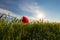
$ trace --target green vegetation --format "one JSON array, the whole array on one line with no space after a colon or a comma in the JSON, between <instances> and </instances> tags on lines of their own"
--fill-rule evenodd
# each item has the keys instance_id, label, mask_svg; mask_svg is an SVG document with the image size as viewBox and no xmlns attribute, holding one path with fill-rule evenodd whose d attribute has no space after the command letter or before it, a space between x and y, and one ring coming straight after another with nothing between
<instances>
[{"instance_id":1,"label":"green vegetation","mask_svg":"<svg viewBox=\"0 0 60 40\"><path fill-rule=\"evenodd\" d=\"M19 21L21 20L17 20L15 19L10 22L9 22L5 19L0 18L0 40L60 40L60 23L56 23L52 22L53 23L45 22L38 22L37 20L37 23L30 23L25 25L21 22Z\"/></svg>"}]
</instances>

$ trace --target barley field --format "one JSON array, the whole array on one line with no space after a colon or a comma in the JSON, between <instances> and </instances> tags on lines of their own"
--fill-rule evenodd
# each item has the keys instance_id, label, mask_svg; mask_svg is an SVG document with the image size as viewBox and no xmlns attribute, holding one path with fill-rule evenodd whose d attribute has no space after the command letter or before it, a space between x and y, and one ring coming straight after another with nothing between
<instances>
[{"instance_id":1,"label":"barley field","mask_svg":"<svg viewBox=\"0 0 60 40\"><path fill-rule=\"evenodd\" d=\"M21 22L19 21L21 20L17 20L15 19L9 22L5 19L0 18L0 40L60 40L60 23L54 22L45 22L41 21L41 22L38 21L29 23L25 25Z\"/></svg>"}]
</instances>

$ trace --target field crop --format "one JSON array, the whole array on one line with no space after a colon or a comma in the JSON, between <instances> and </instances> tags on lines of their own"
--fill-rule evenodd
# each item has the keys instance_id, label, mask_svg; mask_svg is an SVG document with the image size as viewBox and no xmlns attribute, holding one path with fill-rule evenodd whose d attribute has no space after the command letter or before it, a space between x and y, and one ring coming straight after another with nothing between
<instances>
[{"instance_id":1,"label":"field crop","mask_svg":"<svg viewBox=\"0 0 60 40\"><path fill-rule=\"evenodd\" d=\"M33 23L29 23L25 25L21 22L19 21L21 20L17 20L15 19L10 22L9 22L5 19L0 18L0 40L60 40L60 23L52 22L38 22L37 20L37 23L33 22L35 23L31 22Z\"/></svg>"}]
</instances>

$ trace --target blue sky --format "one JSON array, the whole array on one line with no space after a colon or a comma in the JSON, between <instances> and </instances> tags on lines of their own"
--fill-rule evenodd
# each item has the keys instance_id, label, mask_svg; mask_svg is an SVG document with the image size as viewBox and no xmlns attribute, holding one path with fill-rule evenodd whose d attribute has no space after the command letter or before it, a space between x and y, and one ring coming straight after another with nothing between
<instances>
[{"instance_id":1,"label":"blue sky","mask_svg":"<svg viewBox=\"0 0 60 40\"><path fill-rule=\"evenodd\" d=\"M51 21L58 21L59 23L60 19L60 0L0 0L0 8L7 11L14 12L12 13L20 16L21 16L25 15L29 17L29 18L34 17L32 19L36 17L34 16L38 16L35 14L40 14L42 11L46 19L50 20Z\"/></svg>"}]
</instances>

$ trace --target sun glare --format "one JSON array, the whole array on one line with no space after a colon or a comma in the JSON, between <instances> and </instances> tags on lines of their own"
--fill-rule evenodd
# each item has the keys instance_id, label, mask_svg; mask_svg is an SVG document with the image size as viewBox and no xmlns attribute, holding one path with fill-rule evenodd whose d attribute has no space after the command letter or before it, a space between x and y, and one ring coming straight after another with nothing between
<instances>
[{"instance_id":1,"label":"sun glare","mask_svg":"<svg viewBox=\"0 0 60 40\"><path fill-rule=\"evenodd\" d=\"M37 15L38 20L39 19L43 19L45 16L45 15L41 13Z\"/></svg>"}]
</instances>

